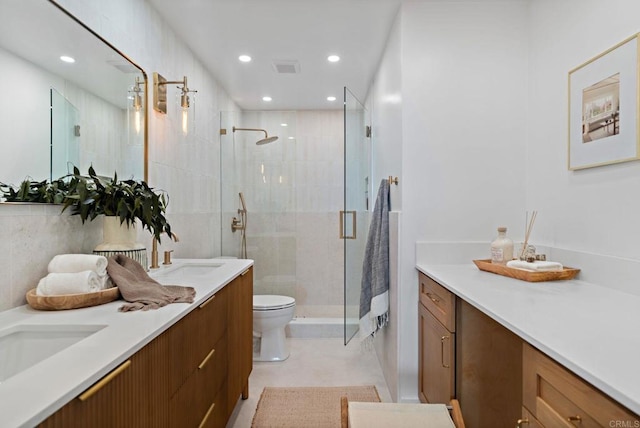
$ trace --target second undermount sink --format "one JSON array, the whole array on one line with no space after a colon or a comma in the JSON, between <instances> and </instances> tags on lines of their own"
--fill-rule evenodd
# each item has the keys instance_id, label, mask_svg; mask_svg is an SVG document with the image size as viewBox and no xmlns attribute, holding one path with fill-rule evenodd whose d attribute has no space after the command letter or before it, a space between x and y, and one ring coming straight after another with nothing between
<instances>
[{"instance_id":1,"label":"second undermount sink","mask_svg":"<svg viewBox=\"0 0 640 428\"><path fill-rule=\"evenodd\" d=\"M206 263L186 263L172 269L158 273L156 276L164 278L184 278L205 277L212 274L219 268L224 265L223 263L210 262Z\"/></svg>"},{"instance_id":2,"label":"second undermount sink","mask_svg":"<svg viewBox=\"0 0 640 428\"><path fill-rule=\"evenodd\" d=\"M41 325L21 324L0 330L0 383L61 351L104 328L104 325Z\"/></svg>"}]
</instances>

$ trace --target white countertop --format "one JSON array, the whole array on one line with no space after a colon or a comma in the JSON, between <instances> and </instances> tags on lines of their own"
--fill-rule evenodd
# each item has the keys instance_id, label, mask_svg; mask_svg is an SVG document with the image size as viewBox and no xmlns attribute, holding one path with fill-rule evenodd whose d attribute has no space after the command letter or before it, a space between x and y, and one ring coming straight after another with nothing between
<instances>
[{"instance_id":1,"label":"white countertop","mask_svg":"<svg viewBox=\"0 0 640 428\"><path fill-rule=\"evenodd\" d=\"M116 367L252 265L253 260L235 259L210 259L224 264L209 277L184 281L172 281L172 285L192 285L197 292L194 304L174 303L156 310L125 312L118 312L122 300L94 307L62 311L37 311L26 305L0 313L0 330L17 325L102 325L106 327L24 371L0 383L0 424L3 428L18 427L31 427L42 421ZM177 268L184 263L200 263L208 261L184 259L174 261L173 265L153 272L151 276Z\"/></svg>"},{"instance_id":2,"label":"white countertop","mask_svg":"<svg viewBox=\"0 0 640 428\"><path fill-rule=\"evenodd\" d=\"M532 283L481 271L473 263L444 265L417 263L417 269L507 328L635 413L640 414L640 296L629 294L609 288L576 280Z\"/></svg>"}]
</instances>

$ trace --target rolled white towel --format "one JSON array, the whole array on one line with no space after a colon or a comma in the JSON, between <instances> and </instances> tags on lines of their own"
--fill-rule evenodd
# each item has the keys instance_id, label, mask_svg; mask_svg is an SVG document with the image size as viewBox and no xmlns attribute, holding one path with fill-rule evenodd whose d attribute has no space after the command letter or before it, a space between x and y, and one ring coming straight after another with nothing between
<instances>
[{"instance_id":1,"label":"rolled white towel","mask_svg":"<svg viewBox=\"0 0 640 428\"><path fill-rule=\"evenodd\" d=\"M103 275L105 276L99 276L101 287L100 289L106 289L114 287L114 284L112 280L108 275Z\"/></svg>"},{"instance_id":2,"label":"rolled white towel","mask_svg":"<svg viewBox=\"0 0 640 428\"><path fill-rule=\"evenodd\" d=\"M108 262L107 258L99 255L83 254L64 254L60 255L56 255L50 262L48 266L48 273L74 273L86 271L93 271L100 276L106 275L106 269Z\"/></svg>"},{"instance_id":3,"label":"rolled white towel","mask_svg":"<svg viewBox=\"0 0 640 428\"><path fill-rule=\"evenodd\" d=\"M87 271L72 273L50 273L39 281L36 291L36 295L54 295L77 294L95 292L100 290L102 286L102 281L98 275L93 271L87 270Z\"/></svg>"},{"instance_id":4,"label":"rolled white towel","mask_svg":"<svg viewBox=\"0 0 640 428\"><path fill-rule=\"evenodd\" d=\"M537 272L558 271L563 271L563 266L561 263L549 261L541 261L529 262L518 260L512 260L506 263L507 268L508 267L525 270Z\"/></svg>"}]
</instances>

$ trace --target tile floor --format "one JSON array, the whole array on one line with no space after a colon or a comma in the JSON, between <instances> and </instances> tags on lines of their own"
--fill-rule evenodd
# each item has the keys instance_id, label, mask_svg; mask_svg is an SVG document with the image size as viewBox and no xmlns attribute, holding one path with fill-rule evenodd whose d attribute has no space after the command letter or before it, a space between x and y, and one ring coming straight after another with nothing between
<instances>
[{"instance_id":1,"label":"tile floor","mask_svg":"<svg viewBox=\"0 0 640 428\"><path fill-rule=\"evenodd\" d=\"M249 380L250 391L248 400L240 400L227 426L229 428L249 428L261 393L265 386L330 386L375 385L383 402L391 402L390 395L374 350L362 350L357 337L344 347L342 338L330 338L310 339L288 338L291 354L285 362L254 362L252 373Z\"/></svg>"}]
</instances>

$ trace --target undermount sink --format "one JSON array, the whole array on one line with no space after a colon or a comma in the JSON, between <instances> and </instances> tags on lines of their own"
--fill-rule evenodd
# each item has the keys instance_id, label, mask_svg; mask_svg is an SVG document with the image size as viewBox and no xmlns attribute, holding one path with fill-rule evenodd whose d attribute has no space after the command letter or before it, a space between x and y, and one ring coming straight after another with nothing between
<instances>
[{"instance_id":1,"label":"undermount sink","mask_svg":"<svg viewBox=\"0 0 640 428\"><path fill-rule=\"evenodd\" d=\"M175 268L163 272L159 272L154 276L165 278L184 278L205 277L215 272L214 271L225 264L221 263L207 262L209 263L186 263Z\"/></svg>"},{"instance_id":2,"label":"undermount sink","mask_svg":"<svg viewBox=\"0 0 640 428\"><path fill-rule=\"evenodd\" d=\"M35 325L23 324L0 330L0 383L40 362L104 328L104 325Z\"/></svg>"}]
</instances>

